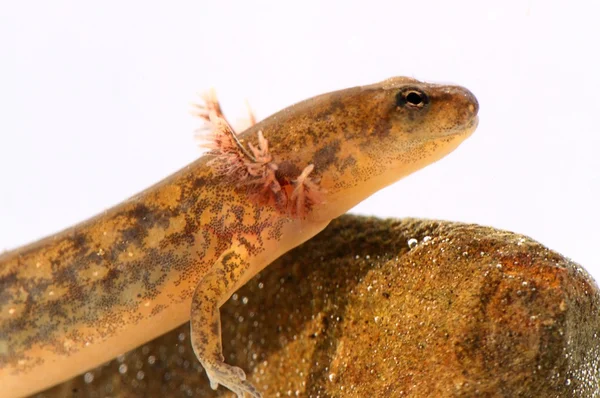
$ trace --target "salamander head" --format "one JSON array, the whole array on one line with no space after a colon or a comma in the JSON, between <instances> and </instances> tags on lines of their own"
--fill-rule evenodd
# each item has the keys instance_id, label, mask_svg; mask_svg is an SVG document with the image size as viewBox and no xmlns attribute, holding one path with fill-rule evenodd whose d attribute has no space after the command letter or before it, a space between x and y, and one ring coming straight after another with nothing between
<instances>
[{"instance_id":1,"label":"salamander head","mask_svg":"<svg viewBox=\"0 0 600 398\"><path fill-rule=\"evenodd\" d=\"M458 86L430 84L407 78L401 77L389 79L379 83L329 94L329 111L320 115L319 120L334 128L324 128L317 147L313 149L317 156L312 155L315 173L320 178L320 185L326 193L325 204L315 208L313 218L333 218L345 212L375 192L413 172L440 159L452 151L476 129L478 122L478 103L474 95L466 89Z\"/></svg>"}]
</instances>

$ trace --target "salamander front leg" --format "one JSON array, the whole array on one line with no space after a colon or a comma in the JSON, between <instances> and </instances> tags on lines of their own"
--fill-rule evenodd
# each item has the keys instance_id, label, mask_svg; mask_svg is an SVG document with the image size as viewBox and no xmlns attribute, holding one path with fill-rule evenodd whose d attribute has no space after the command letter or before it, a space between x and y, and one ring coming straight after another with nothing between
<instances>
[{"instance_id":1,"label":"salamander front leg","mask_svg":"<svg viewBox=\"0 0 600 398\"><path fill-rule=\"evenodd\" d=\"M238 398L244 398L245 393L255 398L263 397L254 386L246 380L246 375L241 368L225 364L222 352L221 327L219 308L232 294L237 282L249 268L249 264L241 254L232 249L223 254L198 285L194 293L191 312L191 341L194 352L204 368L210 381L211 388L216 389L220 384L237 394Z\"/></svg>"}]
</instances>

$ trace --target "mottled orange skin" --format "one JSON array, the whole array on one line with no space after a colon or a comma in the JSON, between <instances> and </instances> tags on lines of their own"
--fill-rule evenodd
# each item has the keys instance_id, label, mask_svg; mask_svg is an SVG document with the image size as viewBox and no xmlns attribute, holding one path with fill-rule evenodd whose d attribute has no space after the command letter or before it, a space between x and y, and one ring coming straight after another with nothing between
<instances>
[{"instance_id":1,"label":"mottled orange skin","mask_svg":"<svg viewBox=\"0 0 600 398\"><path fill-rule=\"evenodd\" d=\"M333 219L378 190L449 153L476 128L478 104L472 94L461 87L425 84L409 78L395 78L370 86L358 87L318 96L285 109L250 128L239 136L243 144L254 143L259 130L263 132L278 168L277 179L283 185L289 184L309 165L314 165L312 176L324 194L324 202L309 207L303 217L283 213L276 208L257 201L246 186L216 173L208 164L211 156L205 156L140 194L91 219L41 241L0 255L0 397L15 397L27 395L67 379L160 335L188 320L192 309L192 344L214 385L222 384L240 394L261 395L243 378L243 372L222 362L218 308L241 285L280 255L318 233ZM427 103L420 107L402 100L411 90L426 95Z\"/></svg>"}]
</instances>

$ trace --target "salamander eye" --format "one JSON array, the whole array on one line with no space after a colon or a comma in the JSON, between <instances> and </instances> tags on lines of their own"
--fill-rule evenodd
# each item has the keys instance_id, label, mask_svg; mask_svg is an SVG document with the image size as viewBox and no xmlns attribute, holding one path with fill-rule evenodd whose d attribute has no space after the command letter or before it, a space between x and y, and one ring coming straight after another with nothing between
<instances>
[{"instance_id":1,"label":"salamander eye","mask_svg":"<svg viewBox=\"0 0 600 398\"><path fill-rule=\"evenodd\" d=\"M396 95L396 106L401 107L407 106L411 108L422 108L429 103L429 98L425 93L420 90L412 88L408 88L401 91Z\"/></svg>"}]
</instances>

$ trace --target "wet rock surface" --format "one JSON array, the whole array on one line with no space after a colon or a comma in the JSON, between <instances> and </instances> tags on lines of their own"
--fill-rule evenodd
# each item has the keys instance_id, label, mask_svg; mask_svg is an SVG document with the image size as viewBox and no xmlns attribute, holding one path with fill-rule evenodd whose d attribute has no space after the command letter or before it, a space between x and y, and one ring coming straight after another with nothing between
<instances>
[{"instance_id":1,"label":"wet rock surface","mask_svg":"<svg viewBox=\"0 0 600 398\"><path fill-rule=\"evenodd\" d=\"M265 397L291 396L314 397L346 396L366 397L600 397L600 293L594 281L580 266L524 236L475 225L414 219L384 220L346 215L332 223L323 233L278 260L236 293L221 311L226 362L242 367ZM233 396L224 387L213 392L189 345L188 324L77 378L41 393L38 397L190 397Z\"/></svg>"}]
</instances>

